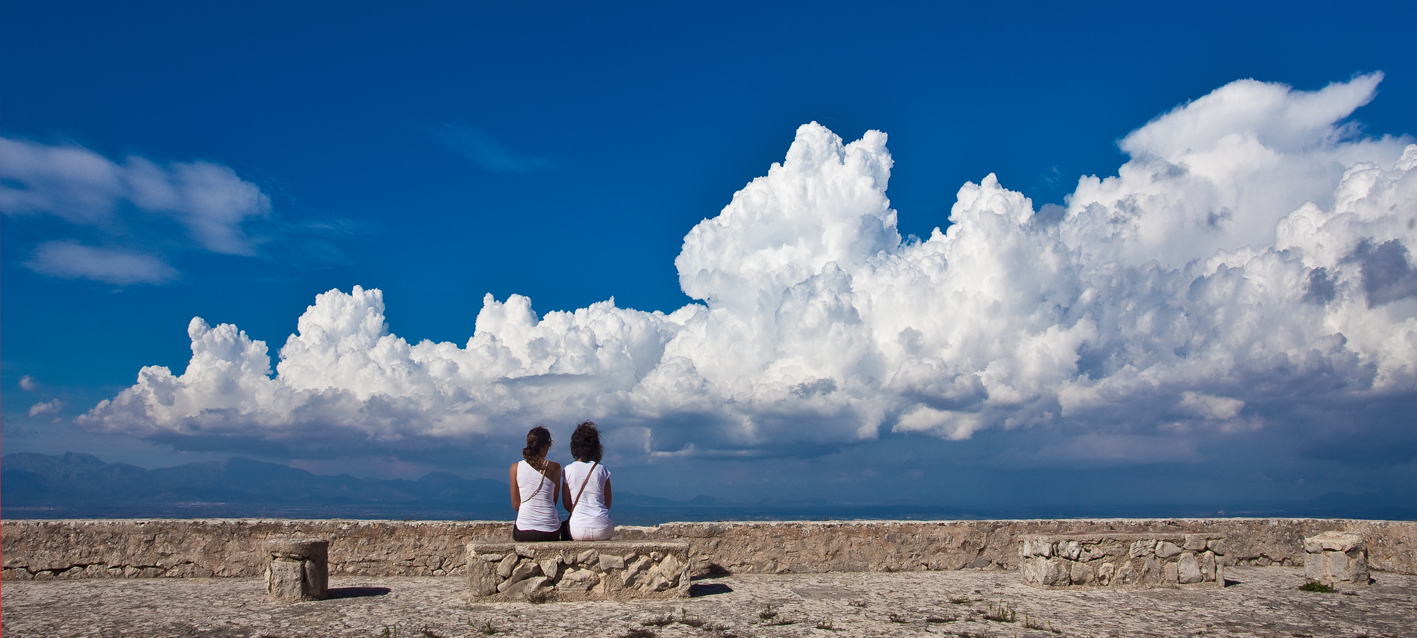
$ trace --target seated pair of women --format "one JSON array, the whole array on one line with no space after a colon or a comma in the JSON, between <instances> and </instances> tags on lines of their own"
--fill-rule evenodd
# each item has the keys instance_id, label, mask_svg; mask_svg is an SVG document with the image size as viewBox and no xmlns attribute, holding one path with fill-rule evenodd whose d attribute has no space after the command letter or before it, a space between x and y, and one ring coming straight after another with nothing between
<instances>
[{"instance_id":1,"label":"seated pair of women","mask_svg":"<svg viewBox=\"0 0 1417 638\"><path fill-rule=\"evenodd\" d=\"M545 427L536 426L528 432L522 460L510 466L511 502L518 515L513 530L513 540L521 542L572 540L610 540L614 534L614 524L609 515L611 500L610 472L600 463L603 452L598 431L593 422L587 421L578 425L571 439L571 452L576 461L563 468L557 463L546 458L553 443L550 433ZM562 522L556 509L557 500L572 514L567 521Z\"/></svg>"}]
</instances>

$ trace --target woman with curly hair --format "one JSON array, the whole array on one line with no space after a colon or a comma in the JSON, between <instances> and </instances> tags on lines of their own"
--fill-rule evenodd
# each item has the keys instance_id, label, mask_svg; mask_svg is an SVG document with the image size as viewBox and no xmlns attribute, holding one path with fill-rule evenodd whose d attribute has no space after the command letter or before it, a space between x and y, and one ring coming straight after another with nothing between
<instances>
[{"instance_id":1,"label":"woman with curly hair","mask_svg":"<svg viewBox=\"0 0 1417 638\"><path fill-rule=\"evenodd\" d=\"M606 467L600 464L603 452L598 430L593 422L587 421L578 425L572 436L570 444L572 455L577 460L565 467L565 487L562 491L563 505L571 514L569 521L569 532L572 539L581 541L600 540L610 540L614 535L614 524L609 514L612 499L610 473Z\"/></svg>"},{"instance_id":2,"label":"woman with curly hair","mask_svg":"<svg viewBox=\"0 0 1417 638\"><path fill-rule=\"evenodd\" d=\"M513 531L513 540L523 542L569 540L566 534L566 528L560 519L556 507L562 483L562 469L559 464L545 459L553 443L550 433L545 427L537 425L528 432L522 460L511 465L509 475L512 507L518 512Z\"/></svg>"}]
</instances>

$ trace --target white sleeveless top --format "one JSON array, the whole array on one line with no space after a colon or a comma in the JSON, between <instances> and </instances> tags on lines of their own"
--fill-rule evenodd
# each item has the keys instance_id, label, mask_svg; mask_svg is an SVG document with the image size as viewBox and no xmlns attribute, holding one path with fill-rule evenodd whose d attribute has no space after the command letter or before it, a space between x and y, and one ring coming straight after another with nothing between
<instances>
[{"instance_id":1,"label":"white sleeveless top","mask_svg":"<svg viewBox=\"0 0 1417 638\"><path fill-rule=\"evenodd\" d=\"M523 503L519 507L515 525L519 529L527 531L555 532L559 530L561 523L555 501L555 486L550 478L546 478L524 460L518 463L517 472L517 481Z\"/></svg>"},{"instance_id":2,"label":"white sleeveless top","mask_svg":"<svg viewBox=\"0 0 1417 638\"><path fill-rule=\"evenodd\" d=\"M570 518L571 527L598 529L615 526L605 504L604 487L610 476L608 469L603 465L595 464L593 472L591 463L577 461L564 466L565 485L571 500L576 503ZM576 496L584 480L585 488L577 502ZM587 481L587 472L592 472Z\"/></svg>"}]
</instances>

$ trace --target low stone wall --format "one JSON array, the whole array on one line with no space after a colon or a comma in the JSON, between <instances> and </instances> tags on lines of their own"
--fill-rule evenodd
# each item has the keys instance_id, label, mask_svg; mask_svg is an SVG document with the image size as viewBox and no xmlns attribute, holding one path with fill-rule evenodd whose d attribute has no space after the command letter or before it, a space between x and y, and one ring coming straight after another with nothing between
<instances>
[{"instance_id":1,"label":"low stone wall","mask_svg":"<svg viewBox=\"0 0 1417 638\"><path fill-rule=\"evenodd\" d=\"M469 543L467 547L469 588L471 596L478 600L507 600L562 601L689 597L689 544L680 542L626 542L622 541L534 543Z\"/></svg>"},{"instance_id":2,"label":"low stone wall","mask_svg":"<svg viewBox=\"0 0 1417 638\"><path fill-rule=\"evenodd\" d=\"M1202 531L1227 537L1226 554L1231 564L1304 565L1302 539L1328 530L1360 533L1367 543L1370 569L1417 575L1417 523L1331 519L1224 519L1159 519L671 523L650 527L619 527L616 541L682 541L691 544L691 574L754 573L1016 569L1020 566L1018 538L1022 535L1094 532L1137 533ZM330 575L407 576L466 575L465 545L471 541L510 542L510 523L491 522L213 519L209 520L11 520L0 522L0 579L120 577L261 577L265 571L263 541L279 537L314 537L328 539Z\"/></svg>"},{"instance_id":3,"label":"low stone wall","mask_svg":"<svg viewBox=\"0 0 1417 638\"><path fill-rule=\"evenodd\" d=\"M1151 533L1146 534L1106 533L1068 533L1055 535L1024 535L1020 537L1020 555L1023 561L1022 576L1023 583L1046 588L1077 587L1109 587L1115 589L1139 589L1201 586L1224 587L1225 537L1215 534Z\"/></svg>"}]
</instances>

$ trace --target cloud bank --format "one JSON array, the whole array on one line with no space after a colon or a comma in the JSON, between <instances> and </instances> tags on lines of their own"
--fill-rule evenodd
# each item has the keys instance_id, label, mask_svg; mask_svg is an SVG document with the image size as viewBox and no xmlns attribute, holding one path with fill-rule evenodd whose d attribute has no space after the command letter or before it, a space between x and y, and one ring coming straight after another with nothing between
<instances>
[{"instance_id":1,"label":"cloud bank","mask_svg":"<svg viewBox=\"0 0 1417 638\"><path fill-rule=\"evenodd\" d=\"M164 283L176 279L178 274L162 255L142 246L165 225L176 224L187 237L183 242L213 253L249 256L256 253L256 242L243 230L243 223L270 215L270 199L259 187L240 178L230 167L207 162L174 162L163 166L140 156L129 156L120 164L88 149L70 145L46 145L19 139L0 138L0 200L5 214L13 217L52 216L70 223L75 230L88 230L108 246L89 246L72 239L42 242L26 265L38 273L64 278L84 278L119 285Z\"/></svg>"},{"instance_id":2,"label":"cloud bank","mask_svg":"<svg viewBox=\"0 0 1417 638\"><path fill-rule=\"evenodd\" d=\"M885 134L873 130L849 145L817 123L801 126L783 161L738 191L719 215L690 229L676 262L683 291L698 301L668 314L619 308L612 299L570 312L535 313L528 297L487 298L466 344L410 342L389 332L381 291L357 287L318 294L273 362L267 346L231 326L194 318L188 328L194 356L182 376L157 366L142 369L135 384L78 419L82 427L196 446L263 444L301 452L475 449L492 441L516 440L533 421L564 426L589 417L602 423L628 456L749 456L871 440L891 431L962 440L986 428L1053 428L1093 437L1136 437L1126 457L1140 461L1185 447L1185 437L1301 427L1275 416L1298 405L1329 416L1302 427L1339 427L1345 404L1417 396L1417 147L1404 138L1365 139L1347 118L1376 95L1378 73L1310 92L1248 80L1234 82L1153 120L1121 140L1129 159L1112 178L1082 177L1061 214L1039 214L1030 200L989 176L960 188L945 231L902 240L886 191L892 165Z\"/></svg>"}]
</instances>

